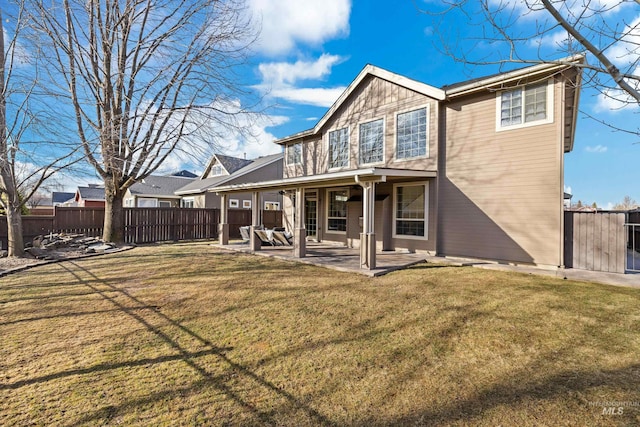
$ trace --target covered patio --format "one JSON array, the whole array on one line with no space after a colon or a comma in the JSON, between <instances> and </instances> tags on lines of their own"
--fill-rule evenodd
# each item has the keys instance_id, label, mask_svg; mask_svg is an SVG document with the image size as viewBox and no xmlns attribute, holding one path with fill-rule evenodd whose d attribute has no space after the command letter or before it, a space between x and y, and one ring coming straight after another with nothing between
<instances>
[{"instance_id":1,"label":"covered patio","mask_svg":"<svg viewBox=\"0 0 640 427\"><path fill-rule=\"evenodd\" d=\"M238 192L252 192L252 223L250 227L250 242L246 250L257 254L265 249L254 232L261 227L259 203L261 190L278 191L299 202L293 204L293 222L289 228L293 235L292 248L270 248L269 254L281 253L283 257L294 258L301 263L307 258L316 259L326 259L323 265L335 265L348 263L347 271L370 272L387 272L427 258L423 255L382 250L387 248L376 247L381 236L376 236L375 227L376 222L375 205L377 198L376 190L378 185L393 182L433 179L437 176L436 171L379 168L375 167L315 175L284 178L280 180L224 186L216 188L216 192L221 198L221 211L219 235L220 246L232 248L229 244L229 229L227 209L227 202L229 195ZM358 248L337 246L308 240L305 225L305 197L309 191L345 186L359 188L361 193L360 231L358 241ZM395 254L395 258L388 255Z\"/></svg>"},{"instance_id":2,"label":"covered patio","mask_svg":"<svg viewBox=\"0 0 640 427\"><path fill-rule=\"evenodd\" d=\"M264 246L258 251L253 251L249 244L238 242L228 242L228 245L217 245L224 249L234 251L276 258L324 267L345 272L357 273L372 277L380 276L424 261L430 256L423 254L389 251L376 252L377 263L374 269L362 269L360 263L360 249L341 246L329 243L307 242L305 257L296 257L292 246Z\"/></svg>"}]
</instances>

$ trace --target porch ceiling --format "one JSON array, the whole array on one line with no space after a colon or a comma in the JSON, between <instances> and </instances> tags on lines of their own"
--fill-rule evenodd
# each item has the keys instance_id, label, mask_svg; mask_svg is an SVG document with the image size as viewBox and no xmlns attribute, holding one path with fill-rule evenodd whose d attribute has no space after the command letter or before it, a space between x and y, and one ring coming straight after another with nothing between
<instances>
[{"instance_id":1,"label":"porch ceiling","mask_svg":"<svg viewBox=\"0 0 640 427\"><path fill-rule=\"evenodd\" d=\"M210 190L217 193L224 193L243 192L261 190L274 190L296 188L311 188L330 187L356 184L361 181L385 182L389 180L413 178L433 178L437 176L437 171L379 168L367 168L315 175L280 179L276 180L253 183L248 183L223 186Z\"/></svg>"}]
</instances>

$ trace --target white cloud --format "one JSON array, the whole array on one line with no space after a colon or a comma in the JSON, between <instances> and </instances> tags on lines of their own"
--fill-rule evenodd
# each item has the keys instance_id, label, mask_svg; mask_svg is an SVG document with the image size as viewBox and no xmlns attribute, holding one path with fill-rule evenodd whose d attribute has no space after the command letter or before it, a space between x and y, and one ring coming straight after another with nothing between
<instances>
[{"instance_id":1,"label":"white cloud","mask_svg":"<svg viewBox=\"0 0 640 427\"><path fill-rule=\"evenodd\" d=\"M607 151L608 149L608 147L599 144L595 146L589 146L585 147L585 151L589 152L590 153L603 153Z\"/></svg>"},{"instance_id":2,"label":"white cloud","mask_svg":"<svg viewBox=\"0 0 640 427\"><path fill-rule=\"evenodd\" d=\"M571 186L564 186L564 192L565 192L569 194L573 194Z\"/></svg>"},{"instance_id":3,"label":"white cloud","mask_svg":"<svg viewBox=\"0 0 640 427\"><path fill-rule=\"evenodd\" d=\"M623 110L638 109L640 106L637 100L629 94L621 89L615 88L610 88L608 89L604 89L598 96L596 105L594 107L595 112L606 112L615 113ZM627 80L636 90L640 90L640 81ZM633 75L640 75L640 66L635 68Z\"/></svg>"},{"instance_id":4,"label":"white cloud","mask_svg":"<svg viewBox=\"0 0 640 427\"><path fill-rule=\"evenodd\" d=\"M294 63L281 62L269 63L264 63L259 65L259 72L261 73L263 80L273 85L294 84L300 80L315 80L323 78L329 75L332 67L344 59L337 55L323 54L315 61L305 61L299 60Z\"/></svg>"},{"instance_id":5,"label":"white cloud","mask_svg":"<svg viewBox=\"0 0 640 427\"><path fill-rule=\"evenodd\" d=\"M294 63L280 62L260 64L259 71L262 76L262 81L257 87L261 92L271 97L285 100L292 103L326 107L331 106L344 90L346 86L340 86L332 88L306 87L300 87L299 83L303 81L323 79L329 75L333 66L343 61L342 57L335 55L324 54L314 61L307 61L299 60Z\"/></svg>"},{"instance_id":6,"label":"white cloud","mask_svg":"<svg viewBox=\"0 0 640 427\"><path fill-rule=\"evenodd\" d=\"M537 39L532 39L530 44L535 47L539 46L546 47L557 48L561 48L567 45L569 40L569 35L566 31L562 30L554 33L548 33Z\"/></svg>"},{"instance_id":7,"label":"white cloud","mask_svg":"<svg viewBox=\"0 0 640 427\"><path fill-rule=\"evenodd\" d=\"M612 45L606 52L609 58L619 66L625 66L637 62L640 55L640 15L620 33L622 36L621 40Z\"/></svg>"},{"instance_id":8,"label":"white cloud","mask_svg":"<svg viewBox=\"0 0 640 427\"><path fill-rule=\"evenodd\" d=\"M351 0L334 0L312 1L288 0L249 0L248 5L251 11L261 21L261 31L257 45L258 49L265 54L272 55L284 54L293 50L298 43L313 45L320 45L326 41L338 37L346 37L349 33L349 22L351 7Z\"/></svg>"}]
</instances>

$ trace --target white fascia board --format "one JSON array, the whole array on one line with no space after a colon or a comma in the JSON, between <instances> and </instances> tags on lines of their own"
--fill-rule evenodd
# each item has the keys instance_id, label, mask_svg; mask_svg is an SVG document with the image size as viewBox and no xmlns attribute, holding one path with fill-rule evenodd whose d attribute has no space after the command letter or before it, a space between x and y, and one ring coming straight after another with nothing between
<instances>
[{"instance_id":1,"label":"white fascia board","mask_svg":"<svg viewBox=\"0 0 640 427\"><path fill-rule=\"evenodd\" d=\"M506 83L525 77L533 77L540 74L544 74L578 65L584 62L584 55L579 55L568 57L549 63L543 63L494 76L445 91L448 98L464 95L493 86Z\"/></svg>"},{"instance_id":2,"label":"white fascia board","mask_svg":"<svg viewBox=\"0 0 640 427\"><path fill-rule=\"evenodd\" d=\"M298 139L318 134L324 125L340 107L343 103L368 75L371 75L409 89L440 101L444 100L446 94L443 90L417 81L383 69L369 64L368 63L358 75L350 84L319 121L314 128L274 141L276 144L283 144Z\"/></svg>"},{"instance_id":3,"label":"white fascia board","mask_svg":"<svg viewBox=\"0 0 640 427\"><path fill-rule=\"evenodd\" d=\"M160 199L164 198L179 199L180 197L181 196L169 195L147 194L134 194L133 196L137 197L138 198L151 198Z\"/></svg>"},{"instance_id":4,"label":"white fascia board","mask_svg":"<svg viewBox=\"0 0 640 427\"><path fill-rule=\"evenodd\" d=\"M253 183L239 184L218 187L209 191L220 193L273 188L283 188L308 185L312 184L320 186L329 186L334 185L334 181L344 179L353 179L355 184L355 179L370 178L385 178L381 180L384 180L388 177L405 177L428 178L437 177L436 171L422 171L397 169L375 168L368 168L366 169L359 169L326 174L299 177Z\"/></svg>"}]
</instances>

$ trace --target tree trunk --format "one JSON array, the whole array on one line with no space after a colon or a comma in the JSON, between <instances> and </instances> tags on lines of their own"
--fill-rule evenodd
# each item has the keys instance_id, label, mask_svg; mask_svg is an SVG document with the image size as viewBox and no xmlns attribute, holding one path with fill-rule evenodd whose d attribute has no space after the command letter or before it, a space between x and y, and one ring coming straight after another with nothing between
<instances>
[{"instance_id":1,"label":"tree trunk","mask_svg":"<svg viewBox=\"0 0 640 427\"><path fill-rule=\"evenodd\" d=\"M22 217L20 208L15 208L14 203L7 203L6 214L8 237L8 256L11 257L13 256L18 257L24 256L24 243L22 229Z\"/></svg>"},{"instance_id":2,"label":"tree trunk","mask_svg":"<svg viewBox=\"0 0 640 427\"><path fill-rule=\"evenodd\" d=\"M105 214L103 234L103 240L119 244L124 243L124 221L123 198L124 193L120 190L116 184L109 180L105 180Z\"/></svg>"}]
</instances>

